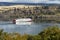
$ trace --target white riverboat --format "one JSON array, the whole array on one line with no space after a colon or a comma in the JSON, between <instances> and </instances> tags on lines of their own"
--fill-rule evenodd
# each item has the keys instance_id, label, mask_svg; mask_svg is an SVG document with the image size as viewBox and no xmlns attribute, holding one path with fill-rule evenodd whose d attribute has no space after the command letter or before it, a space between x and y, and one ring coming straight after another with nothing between
<instances>
[{"instance_id":1,"label":"white riverboat","mask_svg":"<svg viewBox=\"0 0 60 40\"><path fill-rule=\"evenodd\" d=\"M31 24L32 23L32 19L28 18L22 18L18 19L15 19L13 20L13 24Z\"/></svg>"}]
</instances>

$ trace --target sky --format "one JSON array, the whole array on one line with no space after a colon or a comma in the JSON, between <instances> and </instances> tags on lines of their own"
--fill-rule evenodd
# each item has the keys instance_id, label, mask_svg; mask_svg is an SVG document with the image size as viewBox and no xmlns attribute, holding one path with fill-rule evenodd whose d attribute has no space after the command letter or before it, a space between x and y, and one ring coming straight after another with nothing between
<instances>
[{"instance_id":1,"label":"sky","mask_svg":"<svg viewBox=\"0 0 60 40\"><path fill-rule=\"evenodd\" d=\"M0 2L16 2L19 3L17 2L24 3L60 3L60 0L0 0Z\"/></svg>"}]
</instances>

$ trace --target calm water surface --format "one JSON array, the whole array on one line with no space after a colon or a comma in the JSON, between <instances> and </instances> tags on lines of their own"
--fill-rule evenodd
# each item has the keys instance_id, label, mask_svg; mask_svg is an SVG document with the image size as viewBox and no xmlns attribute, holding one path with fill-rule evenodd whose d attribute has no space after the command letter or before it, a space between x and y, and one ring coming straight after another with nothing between
<instances>
[{"instance_id":1,"label":"calm water surface","mask_svg":"<svg viewBox=\"0 0 60 40\"><path fill-rule=\"evenodd\" d=\"M13 24L10 22L0 22L0 29L4 29L5 32L17 32L21 34L25 34L23 33L30 34L37 34L42 31L46 28L50 26L55 26L56 25L60 26L60 24L58 23L36 23L32 22L32 24L29 24L29 23L25 25L24 26L22 22L22 25Z\"/></svg>"}]
</instances>

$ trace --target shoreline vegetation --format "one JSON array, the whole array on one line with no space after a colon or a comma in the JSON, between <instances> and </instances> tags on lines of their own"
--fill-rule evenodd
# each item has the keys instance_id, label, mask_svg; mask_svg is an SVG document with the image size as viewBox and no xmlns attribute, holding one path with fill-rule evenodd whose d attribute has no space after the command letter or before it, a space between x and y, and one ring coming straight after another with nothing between
<instances>
[{"instance_id":1,"label":"shoreline vegetation","mask_svg":"<svg viewBox=\"0 0 60 40\"><path fill-rule=\"evenodd\" d=\"M10 21L14 19L21 18L32 18L33 20L34 21L38 21L36 20L41 21L51 21L60 22L60 18L59 20L60 16L60 6L37 6L25 5L14 5L10 6L0 6L0 22L1 20L4 21Z\"/></svg>"},{"instance_id":2,"label":"shoreline vegetation","mask_svg":"<svg viewBox=\"0 0 60 40\"><path fill-rule=\"evenodd\" d=\"M45 29L36 35L30 35L26 34L22 35L18 33L12 33L4 32L3 29L0 29L0 40L60 40L60 28L57 26L51 26L53 27L49 27Z\"/></svg>"}]
</instances>

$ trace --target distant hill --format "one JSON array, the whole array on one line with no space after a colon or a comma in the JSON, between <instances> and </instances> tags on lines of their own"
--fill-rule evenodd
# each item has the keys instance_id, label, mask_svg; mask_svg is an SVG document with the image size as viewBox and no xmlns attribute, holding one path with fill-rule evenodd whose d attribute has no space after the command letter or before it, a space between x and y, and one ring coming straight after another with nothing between
<instances>
[{"instance_id":1,"label":"distant hill","mask_svg":"<svg viewBox=\"0 0 60 40\"><path fill-rule=\"evenodd\" d=\"M49 6L58 5L59 7L60 4L56 4L44 3L19 3L7 2L0 2L0 6L5 6L16 5L38 5Z\"/></svg>"}]
</instances>

